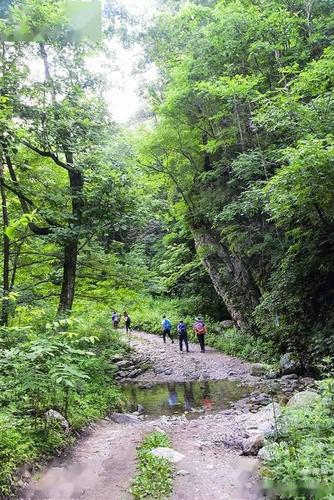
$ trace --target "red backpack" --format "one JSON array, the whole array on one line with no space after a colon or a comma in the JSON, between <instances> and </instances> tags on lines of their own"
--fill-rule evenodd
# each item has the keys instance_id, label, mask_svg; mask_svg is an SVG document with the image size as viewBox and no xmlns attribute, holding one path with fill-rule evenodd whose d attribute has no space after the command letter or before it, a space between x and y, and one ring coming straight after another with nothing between
<instances>
[{"instance_id":1,"label":"red backpack","mask_svg":"<svg viewBox=\"0 0 334 500\"><path fill-rule=\"evenodd\" d=\"M196 322L194 326L195 332L198 334L205 334L205 324L203 322L199 321L200 322Z\"/></svg>"}]
</instances>

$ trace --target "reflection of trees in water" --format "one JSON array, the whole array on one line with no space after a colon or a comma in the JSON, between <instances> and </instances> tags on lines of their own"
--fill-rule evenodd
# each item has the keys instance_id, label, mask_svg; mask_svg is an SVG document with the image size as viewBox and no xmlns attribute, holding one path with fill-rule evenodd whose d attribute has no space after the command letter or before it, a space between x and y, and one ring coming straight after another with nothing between
<instances>
[{"instance_id":1,"label":"reflection of trees in water","mask_svg":"<svg viewBox=\"0 0 334 500\"><path fill-rule=\"evenodd\" d=\"M137 392L138 390L136 386L131 384L127 388L127 395L126 393L127 399L127 403L131 409L137 410L138 402Z\"/></svg>"}]
</instances>

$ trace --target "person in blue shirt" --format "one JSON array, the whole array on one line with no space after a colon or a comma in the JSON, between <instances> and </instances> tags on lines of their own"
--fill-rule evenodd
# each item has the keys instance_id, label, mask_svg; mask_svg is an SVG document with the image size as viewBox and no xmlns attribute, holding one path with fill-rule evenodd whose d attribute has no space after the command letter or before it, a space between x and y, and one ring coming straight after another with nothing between
<instances>
[{"instance_id":1,"label":"person in blue shirt","mask_svg":"<svg viewBox=\"0 0 334 500\"><path fill-rule=\"evenodd\" d=\"M164 343L166 343L166 336L167 336L171 339L172 343L175 343L171 334L171 330L172 326L170 321L168 320L166 316L163 316L162 324L162 328L163 338Z\"/></svg>"}]
</instances>

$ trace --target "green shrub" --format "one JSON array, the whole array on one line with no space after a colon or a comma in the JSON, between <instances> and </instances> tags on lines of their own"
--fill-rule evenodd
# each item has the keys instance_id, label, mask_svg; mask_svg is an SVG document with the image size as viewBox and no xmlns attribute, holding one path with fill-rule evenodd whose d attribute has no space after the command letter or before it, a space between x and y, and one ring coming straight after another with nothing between
<instances>
[{"instance_id":1,"label":"green shrub","mask_svg":"<svg viewBox=\"0 0 334 500\"><path fill-rule=\"evenodd\" d=\"M139 472L134 480L130 491L135 499L160 499L164 498L170 494L172 490L172 476L173 470L168 460L158 457L153 456L149 451L156 447L170 447L171 443L166 434L159 432L155 432L148 435L138 447L138 466Z\"/></svg>"},{"instance_id":2,"label":"green shrub","mask_svg":"<svg viewBox=\"0 0 334 500\"><path fill-rule=\"evenodd\" d=\"M0 478L1 492L4 496L9 495L13 478L12 476L18 464L33 460L36 456L34 448L28 434L22 434L17 428L19 422L4 414L0 414Z\"/></svg>"},{"instance_id":3,"label":"green shrub","mask_svg":"<svg viewBox=\"0 0 334 500\"><path fill-rule=\"evenodd\" d=\"M113 383L114 368L110 360L115 353L123 353L128 349L120 340L119 335L112 330L108 311L100 310L95 313L91 311L69 320L50 321L48 315L36 314L38 325L4 328L0 329L0 405L2 409L0 416L0 495L8 498L12 489L16 470L25 463L32 464L41 458L50 456L73 442L73 434L65 434L58 423L46 423L44 413L51 408L57 410L67 418L72 430L77 430L92 421L101 418L110 410L123 407L123 399L120 391ZM47 317L48 321L41 329L41 317Z\"/></svg>"},{"instance_id":4,"label":"green shrub","mask_svg":"<svg viewBox=\"0 0 334 500\"><path fill-rule=\"evenodd\" d=\"M268 490L282 498L289 499L332 499L334 495L334 425L333 412L334 408L333 397L334 380L322 382L322 396L321 401L311 406L300 408L287 408L281 418L280 433L276 442L269 446L271 457L264 464L263 473Z\"/></svg>"},{"instance_id":5,"label":"green shrub","mask_svg":"<svg viewBox=\"0 0 334 500\"><path fill-rule=\"evenodd\" d=\"M278 354L273 343L271 342L249 336L236 329L230 329L214 333L209 328L209 333L207 336L207 344L231 356L237 356L246 360L254 362L258 362L272 364L278 360Z\"/></svg>"}]
</instances>

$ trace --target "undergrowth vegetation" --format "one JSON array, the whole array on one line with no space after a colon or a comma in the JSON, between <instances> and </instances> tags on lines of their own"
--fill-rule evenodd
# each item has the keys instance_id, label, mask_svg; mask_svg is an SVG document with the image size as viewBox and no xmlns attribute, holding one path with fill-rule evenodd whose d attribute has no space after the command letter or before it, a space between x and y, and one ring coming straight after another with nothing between
<instances>
[{"instance_id":1,"label":"undergrowth vegetation","mask_svg":"<svg viewBox=\"0 0 334 500\"><path fill-rule=\"evenodd\" d=\"M286 408L281 419L280 430L277 440L268 447L270 458L265 463L265 467L263 471L268 490L280 498L289 499L332 499L334 495L334 421L333 417L334 405L334 379L329 379L320 383L321 391L321 399L316 403L307 407L299 408Z\"/></svg>"},{"instance_id":2,"label":"undergrowth vegetation","mask_svg":"<svg viewBox=\"0 0 334 500\"><path fill-rule=\"evenodd\" d=\"M139 471L133 482L132 486L130 490L135 499L160 499L165 498L172 492L172 477L173 469L168 460L152 455L150 451L154 448L159 447L170 447L171 443L167 435L161 432L153 432L145 437L145 438L138 448L138 467Z\"/></svg>"},{"instance_id":3,"label":"undergrowth vegetation","mask_svg":"<svg viewBox=\"0 0 334 500\"><path fill-rule=\"evenodd\" d=\"M10 496L15 480L16 469L24 464L32 464L37 460L51 455L56 451L73 442L73 431L77 431L90 422L101 417L113 408L122 407L122 400L120 392L113 384L113 366L110 360L115 353L122 353L127 349L120 341L118 335L112 331L110 314L102 311L92 318L87 314L80 317L55 321L27 326L4 328L0 330L0 458L0 492L6 498ZM68 421L68 430L61 425L61 421L47 421L44 414L51 409L57 411Z\"/></svg>"}]
</instances>

